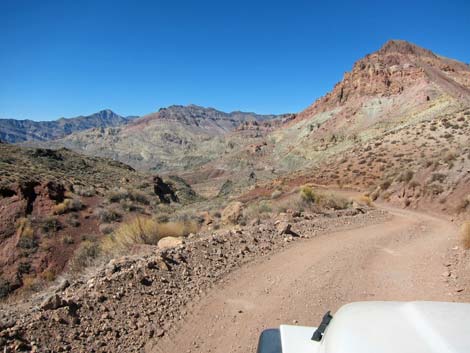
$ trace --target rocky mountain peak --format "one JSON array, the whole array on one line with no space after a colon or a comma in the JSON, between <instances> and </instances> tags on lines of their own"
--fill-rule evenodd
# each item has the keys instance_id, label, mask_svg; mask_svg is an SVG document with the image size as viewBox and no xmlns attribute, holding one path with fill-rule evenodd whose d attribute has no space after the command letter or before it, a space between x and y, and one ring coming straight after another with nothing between
<instances>
[{"instance_id":1,"label":"rocky mountain peak","mask_svg":"<svg viewBox=\"0 0 470 353\"><path fill-rule=\"evenodd\" d=\"M421 56L436 57L436 55L429 50L426 49L412 43L408 42L404 40L388 40L377 53L380 55L393 54L412 55L417 56Z\"/></svg>"},{"instance_id":2,"label":"rocky mountain peak","mask_svg":"<svg viewBox=\"0 0 470 353\"><path fill-rule=\"evenodd\" d=\"M389 97L403 94L413 87L422 93L420 99L428 100L442 92L457 99L464 99L470 102L470 71L467 65L460 62L436 55L429 50L403 40L389 40L377 51L367 55L356 62L351 71L345 73L342 81L338 82L332 90L298 115L298 119L305 119L317 113L347 105L351 106L351 112L362 104L365 100L373 98Z\"/></svg>"}]
</instances>

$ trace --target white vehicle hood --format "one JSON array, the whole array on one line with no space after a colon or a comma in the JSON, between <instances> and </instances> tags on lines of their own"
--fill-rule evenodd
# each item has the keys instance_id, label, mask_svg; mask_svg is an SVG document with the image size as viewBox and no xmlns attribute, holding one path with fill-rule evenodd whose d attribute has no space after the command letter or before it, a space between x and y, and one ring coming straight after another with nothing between
<instances>
[{"instance_id":1,"label":"white vehicle hood","mask_svg":"<svg viewBox=\"0 0 470 353\"><path fill-rule=\"evenodd\" d=\"M280 326L283 353L470 353L470 304L464 303L422 302L358 302L343 306L337 311L325 332L321 342L310 341L314 328L287 326Z\"/></svg>"}]
</instances>

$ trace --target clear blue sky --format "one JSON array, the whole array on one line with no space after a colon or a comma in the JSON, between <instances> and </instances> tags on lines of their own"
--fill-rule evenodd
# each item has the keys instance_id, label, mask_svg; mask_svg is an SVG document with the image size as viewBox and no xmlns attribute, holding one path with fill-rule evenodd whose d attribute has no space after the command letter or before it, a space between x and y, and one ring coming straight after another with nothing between
<instances>
[{"instance_id":1,"label":"clear blue sky","mask_svg":"<svg viewBox=\"0 0 470 353\"><path fill-rule=\"evenodd\" d=\"M238 109L263 113L295 112L304 108L333 87L352 66L354 61L379 48L387 39L405 39L444 55L466 62L470 62L470 1L329 1L247 1L243 0L191 1L165 0L144 1L0 0L0 117L46 120L92 113L107 107L122 115L141 115L172 104L197 104L229 111Z\"/></svg>"}]
</instances>

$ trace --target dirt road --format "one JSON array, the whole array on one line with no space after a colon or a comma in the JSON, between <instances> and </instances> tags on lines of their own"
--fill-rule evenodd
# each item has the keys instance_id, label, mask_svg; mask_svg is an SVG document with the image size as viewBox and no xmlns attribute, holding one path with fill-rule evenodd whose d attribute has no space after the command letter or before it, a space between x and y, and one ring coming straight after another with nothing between
<instances>
[{"instance_id":1,"label":"dirt road","mask_svg":"<svg viewBox=\"0 0 470 353\"><path fill-rule=\"evenodd\" d=\"M453 288L441 274L448 269L444 266L446 254L455 244L456 228L448 221L419 213L389 208L394 217L385 223L356 229L323 235L313 239L295 244L287 250L236 271L217 287L210 291L206 297L189 309L190 314L176 330L160 340L155 352L177 353L188 352L242 353L255 352L259 332L265 328L276 327L283 323L315 325L327 310L335 310L343 304L354 301L367 300L438 300L449 301L456 300Z\"/></svg>"}]
</instances>

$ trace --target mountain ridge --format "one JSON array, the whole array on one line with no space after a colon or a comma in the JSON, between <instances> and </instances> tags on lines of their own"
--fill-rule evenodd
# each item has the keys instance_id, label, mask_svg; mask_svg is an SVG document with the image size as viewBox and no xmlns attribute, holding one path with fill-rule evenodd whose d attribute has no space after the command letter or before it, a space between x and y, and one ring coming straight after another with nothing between
<instances>
[{"instance_id":1,"label":"mountain ridge","mask_svg":"<svg viewBox=\"0 0 470 353\"><path fill-rule=\"evenodd\" d=\"M85 116L81 115L76 117L68 118L63 117L56 120L46 121L36 121L28 119L16 120L18 119L0 119L0 139L9 143L14 143L32 141L45 141L60 138L75 132L85 130L90 128L116 126L125 124L135 118L132 116L126 117L119 115L109 109L105 109L90 115Z\"/></svg>"}]
</instances>

